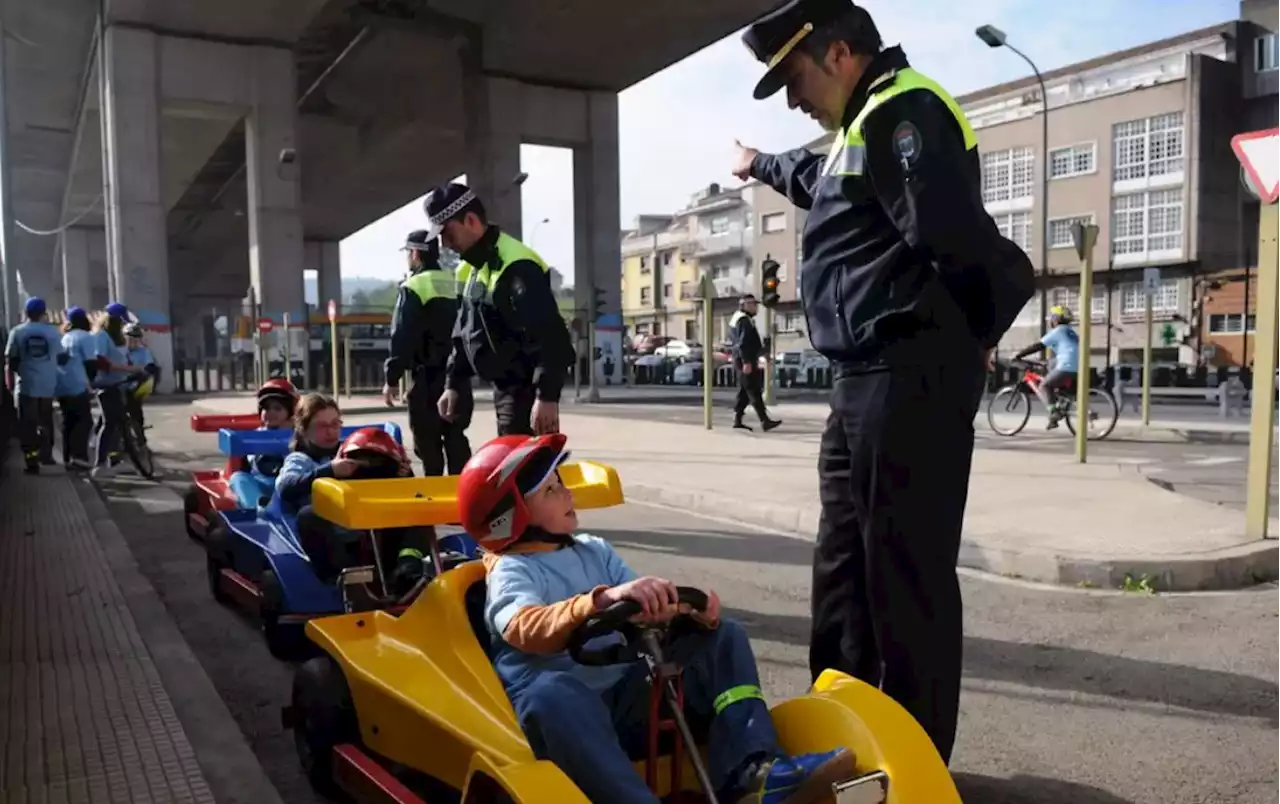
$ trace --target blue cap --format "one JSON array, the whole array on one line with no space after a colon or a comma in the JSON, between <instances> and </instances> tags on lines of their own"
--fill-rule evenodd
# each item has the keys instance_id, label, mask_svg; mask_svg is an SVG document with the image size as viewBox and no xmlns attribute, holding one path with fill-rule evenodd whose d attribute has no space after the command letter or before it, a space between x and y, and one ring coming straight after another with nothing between
<instances>
[{"instance_id":1,"label":"blue cap","mask_svg":"<svg viewBox=\"0 0 1280 804\"><path fill-rule=\"evenodd\" d=\"M105 311L111 318L128 319L128 308L123 304L118 302L114 302L109 304L105 307Z\"/></svg>"},{"instance_id":2,"label":"blue cap","mask_svg":"<svg viewBox=\"0 0 1280 804\"><path fill-rule=\"evenodd\" d=\"M36 297L31 297L26 300L24 308L26 315L30 318L36 318L42 315L46 312L47 308L46 304L43 299Z\"/></svg>"},{"instance_id":3,"label":"blue cap","mask_svg":"<svg viewBox=\"0 0 1280 804\"><path fill-rule=\"evenodd\" d=\"M71 320L83 318L87 318L87 312L82 307L76 306L72 306L65 309L64 314L67 319Z\"/></svg>"}]
</instances>

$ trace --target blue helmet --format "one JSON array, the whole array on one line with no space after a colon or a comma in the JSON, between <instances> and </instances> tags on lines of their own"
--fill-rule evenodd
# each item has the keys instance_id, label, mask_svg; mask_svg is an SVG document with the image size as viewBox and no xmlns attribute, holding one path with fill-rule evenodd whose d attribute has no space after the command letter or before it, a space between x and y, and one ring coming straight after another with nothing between
<instances>
[{"instance_id":1,"label":"blue helmet","mask_svg":"<svg viewBox=\"0 0 1280 804\"><path fill-rule=\"evenodd\" d=\"M34 296L27 299L24 306L25 312L28 318L33 319L37 318L45 314L47 307L43 299Z\"/></svg>"},{"instance_id":2,"label":"blue helmet","mask_svg":"<svg viewBox=\"0 0 1280 804\"><path fill-rule=\"evenodd\" d=\"M128 309L124 304L117 302L109 303L105 308L105 312L111 317L121 319L127 319L129 314Z\"/></svg>"},{"instance_id":3,"label":"blue helmet","mask_svg":"<svg viewBox=\"0 0 1280 804\"><path fill-rule=\"evenodd\" d=\"M87 320L88 316L86 312L82 307L76 306L70 306L63 312L68 321Z\"/></svg>"}]
</instances>

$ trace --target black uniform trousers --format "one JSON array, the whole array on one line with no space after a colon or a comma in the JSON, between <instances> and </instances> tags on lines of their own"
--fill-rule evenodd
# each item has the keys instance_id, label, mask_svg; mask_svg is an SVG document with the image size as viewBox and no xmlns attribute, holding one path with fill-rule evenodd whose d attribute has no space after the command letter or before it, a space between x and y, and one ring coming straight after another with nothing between
<instances>
[{"instance_id":1,"label":"black uniform trousers","mask_svg":"<svg viewBox=\"0 0 1280 804\"><path fill-rule=\"evenodd\" d=\"M976 347L958 356L933 355L932 362L902 365L840 376L833 385L830 414L821 439L818 469L822 509L814 560L810 667L814 679L826 668L841 670L879 687L906 708L927 731L944 760L949 761L955 738L962 660L962 607L956 568L974 443L973 422L981 395L984 374Z\"/></svg>"},{"instance_id":2,"label":"black uniform trousers","mask_svg":"<svg viewBox=\"0 0 1280 804\"><path fill-rule=\"evenodd\" d=\"M40 462L49 463L53 461L54 434L54 398L33 397L18 393L18 400L20 445L28 464Z\"/></svg>"},{"instance_id":3,"label":"black uniform trousers","mask_svg":"<svg viewBox=\"0 0 1280 804\"><path fill-rule=\"evenodd\" d=\"M410 428L413 434L415 452L422 464L424 476L444 476L446 469L450 475L458 476L471 455L470 445L465 432L470 425L474 407L474 398L469 385L459 390L458 409L452 422L441 419L438 410L438 400L444 391L446 375L443 369L433 370L420 368L414 372L412 385L407 396Z\"/></svg>"},{"instance_id":4,"label":"black uniform trousers","mask_svg":"<svg viewBox=\"0 0 1280 804\"><path fill-rule=\"evenodd\" d=\"M762 370L757 366L749 374L738 370L738 391L734 407L735 421L741 421L749 404L756 413L762 423L768 420L767 410L762 397L763 385L763 379Z\"/></svg>"},{"instance_id":5,"label":"black uniform trousers","mask_svg":"<svg viewBox=\"0 0 1280 804\"><path fill-rule=\"evenodd\" d=\"M504 384L494 384L494 403L498 435L534 435L531 419L533 406L536 399L536 390L532 384Z\"/></svg>"}]
</instances>

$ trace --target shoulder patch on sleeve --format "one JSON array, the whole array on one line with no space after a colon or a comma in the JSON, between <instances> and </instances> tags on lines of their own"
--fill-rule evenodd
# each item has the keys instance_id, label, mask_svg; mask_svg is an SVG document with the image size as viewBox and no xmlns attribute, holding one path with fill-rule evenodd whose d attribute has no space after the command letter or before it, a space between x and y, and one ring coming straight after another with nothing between
<instances>
[{"instance_id":1,"label":"shoulder patch on sleeve","mask_svg":"<svg viewBox=\"0 0 1280 804\"><path fill-rule=\"evenodd\" d=\"M904 120L897 125L892 134L893 148L904 168L908 167L918 159L923 144L919 129L913 123Z\"/></svg>"}]
</instances>

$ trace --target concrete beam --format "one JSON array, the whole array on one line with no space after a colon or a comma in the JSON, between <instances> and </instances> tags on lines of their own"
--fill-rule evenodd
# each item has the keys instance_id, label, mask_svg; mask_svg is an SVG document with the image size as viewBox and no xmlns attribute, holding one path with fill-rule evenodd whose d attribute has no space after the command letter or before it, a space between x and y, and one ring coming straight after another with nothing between
<instances>
[{"instance_id":1,"label":"concrete beam","mask_svg":"<svg viewBox=\"0 0 1280 804\"><path fill-rule=\"evenodd\" d=\"M520 171L521 132L515 127L507 124L504 115L508 105L521 102L519 85L505 80L491 80L468 70L464 81L469 89L465 94L465 113L470 151L466 169L467 182L484 204L490 220L518 240L522 235L522 202L520 190L512 186L511 181Z\"/></svg>"},{"instance_id":2,"label":"concrete beam","mask_svg":"<svg viewBox=\"0 0 1280 804\"><path fill-rule=\"evenodd\" d=\"M320 310L325 311L330 300L335 301L341 310L342 304L340 245L338 241L307 240L304 245L304 267L308 270L315 270L317 274L317 302Z\"/></svg>"},{"instance_id":3,"label":"concrete beam","mask_svg":"<svg viewBox=\"0 0 1280 804\"><path fill-rule=\"evenodd\" d=\"M621 308L619 267L621 259L618 229L620 198L617 95L612 92L583 93L588 112L591 137L589 143L574 148L575 304L579 309L593 310L593 290L603 291L605 317L617 317Z\"/></svg>"}]
</instances>

